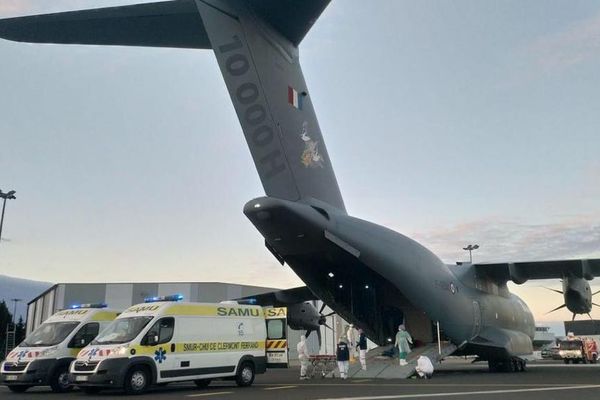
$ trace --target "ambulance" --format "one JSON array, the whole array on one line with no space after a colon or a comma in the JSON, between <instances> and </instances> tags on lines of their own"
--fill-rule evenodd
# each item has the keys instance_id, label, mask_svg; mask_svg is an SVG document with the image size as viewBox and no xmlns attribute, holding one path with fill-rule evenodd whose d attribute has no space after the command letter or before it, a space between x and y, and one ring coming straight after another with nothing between
<instances>
[{"instance_id":1,"label":"ambulance","mask_svg":"<svg viewBox=\"0 0 600 400\"><path fill-rule=\"evenodd\" d=\"M141 394L154 384L163 385L174 382L193 381L199 387L206 387L214 379L234 379L239 386L251 386L257 374L264 373L268 366L267 341L285 341L285 348L277 350L277 355L272 358L274 366L280 367L287 364L287 328L285 312L267 311L259 306L238 304L234 302L218 303L195 303L181 302L182 295L148 298L145 303L135 305L127 309L116 319L89 345L80 351L70 368L70 380L87 393L96 393L105 388L119 388L130 394ZM267 329L272 330L272 338L268 338ZM267 319L267 313L273 316Z\"/></svg>"},{"instance_id":2,"label":"ambulance","mask_svg":"<svg viewBox=\"0 0 600 400\"><path fill-rule=\"evenodd\" d=\"M13 392L24 392L32 386L42 386L49 385L54 392L66 392L72 388L68 379L68 370L70 365L82 348L88 345L98 334L105 327L117 317L119 311L106 309L106 304L82 304L57 312L31 333L27 338L8 354L7 359L0 365L0 382L5 385Z\"/></svg>"}]
</instances>

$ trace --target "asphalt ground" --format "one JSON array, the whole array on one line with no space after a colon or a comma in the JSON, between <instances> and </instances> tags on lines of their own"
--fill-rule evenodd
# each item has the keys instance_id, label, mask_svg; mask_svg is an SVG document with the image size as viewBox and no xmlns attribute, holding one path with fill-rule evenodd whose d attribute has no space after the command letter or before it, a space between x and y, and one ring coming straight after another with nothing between
<instances>
[{"instance_id":1,"label":"asphalt ground","mask_svg":"<svg viewBox=\"0 0 600 400\"><path fill-rule=\"evenodd\" d=\"M556 362L551 362L530 364L527 372L517 373L488 373L486 365L480 364L473 365L459 361L451 361L441 365L431 380L418 380L412 379L398 380L358 379L343 380L328 378L319 378L303 381L298 380L299 372L297 368L285 370L271 370L266 374L258 376L253 386L248 388L238 388L232 381L214 381L208 388L200 389L189 383L173 384L163 387L157 387L135 399L222 399L227 400L242 399L246 400L261 399L347 399L362 400L407 399L482 399L486 400L507 399L547 400L552 399L573 399L582 400L600 399L600 365L566 365ZM52 394L48 388L33 388L23 394L13 394L5 387L0 387L0 399L44 399L54 397L58 399L97 399L128 398L119 392L103 392L97 395L87 395L76 390L67 394Z\"/></svg>"}]
</instances>

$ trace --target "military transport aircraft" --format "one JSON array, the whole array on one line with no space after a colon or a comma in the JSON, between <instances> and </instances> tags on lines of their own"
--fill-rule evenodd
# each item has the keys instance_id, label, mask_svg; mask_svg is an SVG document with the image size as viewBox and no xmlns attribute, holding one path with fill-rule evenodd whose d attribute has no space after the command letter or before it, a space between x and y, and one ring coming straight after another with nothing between
<instances>
[{"instance_id":1,"label":"military transport aircraft","mask_svg":"<svg viewBox=\"0 0 600 400\"><path fill-rule=\"evenodd\" d=\"M330 0L176 0L153 3L0 20L0 37L10 40L43 43L143 46L212 49L218 62L266 194L248 202L242 210L264 237L266 247L280 263L289 265L313 293L345 319L364 329L370 339L379 344L385 344L403 318L402 304L417 305L432 321L436 321L462 354L476 354L494 369L518 370L524 366L520 356L531 353L535 326L533 316L526 304L507 289L507 282L523 283L531 279L563 278L565 305L575 313L588 313L592 305L589 281L600 274L600 260L582 260L446 265L433 253L412 239L386 228L347 214L299 61L298 46Z\"/></svg>"}]
</instances>

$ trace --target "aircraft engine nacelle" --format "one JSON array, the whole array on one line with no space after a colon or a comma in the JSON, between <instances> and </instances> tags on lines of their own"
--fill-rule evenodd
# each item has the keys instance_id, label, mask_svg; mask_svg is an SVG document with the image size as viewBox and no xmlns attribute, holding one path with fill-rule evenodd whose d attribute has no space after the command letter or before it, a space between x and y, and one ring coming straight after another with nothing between
<instances>
[{"instance_id":1,"label":"aircraft engine nacelle","mask_svg":"<svg viewBox=\"0 0 600 400\"><path fill-rule=\"evenodd\" d=\"M574 314L586 314L590 312L592 308L592 293L588 281L582 278L572 277L565 277L563 280L563 294L566 307Z\"/></svg>"},{"instance_id":2,"label":"aircraft engine nacelle","mask_svg":"<svg viewBox=\"0 0 600 400\"><path fill-rule=\"evenodd\" d=\"M319 329L320 316L318 310L309 302L304 302L302 303L292 304L287 306L288 310L288 324L292 329L299 330L306 330L310 331Z\"/></svg>"}]
</instances>

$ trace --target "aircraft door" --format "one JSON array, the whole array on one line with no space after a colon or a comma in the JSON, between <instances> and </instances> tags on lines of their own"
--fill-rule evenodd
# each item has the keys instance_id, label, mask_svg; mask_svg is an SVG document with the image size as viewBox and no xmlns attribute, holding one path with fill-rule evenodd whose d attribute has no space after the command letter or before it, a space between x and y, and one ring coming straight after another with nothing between
<instances>
[{"instance_id":1,"label":"aircraft door","mask_svg":"<svg viewBox=\"0 0 600 400\"><path fill-rule=\"evenodd\" d=\"M479 302L475 301L473 301L473 326L472 337L475 337L479 335L481 327L481 310Z\"/></svg>"},{"instance_id":2,"label":"aircraft door","mask_svg":"<svg viewBox=\"0 0 600 400\"><path fill-rule=\"evenodd\" d=\"M289 355L288 351L287 312L287 307L274 307L270 308L265 308L265 314L267 330L266 346L267 368L288 368Z\"/></svg>"}]
</instances>

